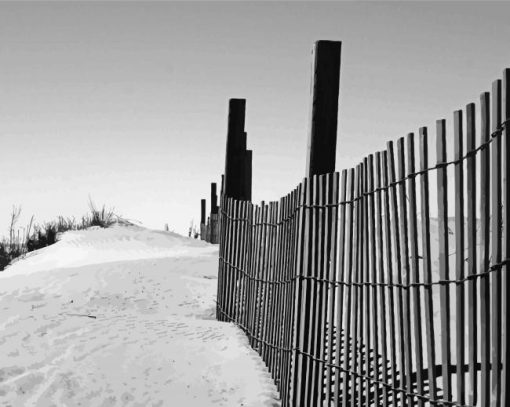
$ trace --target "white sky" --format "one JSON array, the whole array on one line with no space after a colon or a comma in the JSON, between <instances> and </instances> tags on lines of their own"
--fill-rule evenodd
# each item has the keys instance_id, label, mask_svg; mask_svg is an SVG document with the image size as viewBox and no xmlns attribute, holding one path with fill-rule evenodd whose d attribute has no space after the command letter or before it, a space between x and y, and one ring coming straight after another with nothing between
<instances>
[{"instance_id":1,"label":"white sky","mask_svg":"<svg viewBox=\"0 0 510 407\"><path fill-rule=\"evenodd\" d=\"M2 179L0 206L0 235L6 233L12 204L23 205L24 223L33 213L40 222L61 215L80 216L86 212L89 194L96 203L116 208L118 213L159 229L167 223L176 231L185 234L192 219L199 222L201 197L209 199L209 182L219 181L224 165L228 98L247 98L248 147L253 149L253 201L277 199L295 187L305 173L312 43L320 38L343 41L341 77L337 171L354 165L368 154L384 148L387 140L394 140L427 124L433 134L435 119L447 118L450 129L453 110L476 100L510 63L509 3L330 2L242 3L224 2L154 3L0 2L0 172Z\"/></svg>"}]
</instances>

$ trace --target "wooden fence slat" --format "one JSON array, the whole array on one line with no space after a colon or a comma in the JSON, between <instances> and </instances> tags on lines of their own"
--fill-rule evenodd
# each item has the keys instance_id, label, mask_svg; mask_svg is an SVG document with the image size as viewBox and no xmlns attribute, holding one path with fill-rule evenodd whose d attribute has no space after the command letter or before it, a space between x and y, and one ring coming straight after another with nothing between
<instances>
[{"instance_id":1,"label":"wooden fence slat","mask_svg":"<svg viewBox=\"0 0 510 407\"><path fill-rule=\"evenodd\" d=\"M260 355L263 351L263 344L261 340L263 337L263 330L262 328L264 316L264 310L266 295L266 284L265 284L267 269L267 233L268 211L268 204L265 202L261 202L261 213L260 228L261 228L259 260L259 276L260 282L258 292L258 299L256 309L257 315L256 319L257 323L255 329L256 349Z\"/></svg>"},{"instance_id":2,"label":"wooden fence slat","mask_svg":"<svg viewBox=\"0 0 510 407\"><path fill-rule=\"evenodd\" d=\"M313 403L315 399L314 395L315 385L315 380L314 380L317 363L315 359L316 355L315 347L317 342L317 332L313 329L316 329L318 288L319 284L317 280L318 256L317 257L319 242L319 220L320 214L318 206L320 204L319 199L319 177L315 175L312 178L312 193L311 230L310 254L308 266L308 275L310 278L310 306L308 312L308 318L310 329L306 331L307 341L306 353L308 354L308 367L305 378L305 403Z\"/></svg>"},{"instance_id":3,"label":"wooden fence slat","mask_svg":"<svg viewBox=\"0 0 510 407\"><path fill-rule=\"evenodd\" d=\"M399 197L400 218L399 220L401 240L400 238L401 246L402 274L403 274L402 282L406 288L403 291L403 302L404 334L403 338L405 346L404 354L406 383L405 387L408 393L413 393L412 362L411 322L410 293L409 285L410 281L409 243L407 208L407 186L405 182L406 171L405 170L405 160L404 137L397 140L398 173L399 189L398 187ZM413 397L409 396L408 401L409 405L413 405Z\"/></svg>"},{"instance_id":4,"label":"wooden fence slat","mask_svg":"<svg viewBox=\"0 0 510 407\"><path fill-rule=\"evenodd\" d=\"M251 334L251 320L253 304L253 300L254 280L253 282L254 274L254 261L256 244L255 237L255 228L253 227L255 216L255 207L253 203L249 202L249 207L247 223L248 228L249 250L249 257L247 263L248 280L247 293L247 309L244 324Z\"/></svg>"},{"instance_id":5,"label":"wooden fence slat","mask_svg":"<svg viewBox=\"0 0 510 407\"><path fill-rule=\"evenodd\" d=\"M509 345L510 337L509 331L510 323L510 303L509 299L510 293L510 271L508 263L510 256L510 157L510 133L509 129L510 123L510 69L506 68L503 73L503 119L506 123L503 133L503 178L504 182L503 199L503 206L504 210L502 222L502 228L504 232L503 245L503 258L508 262L502 267L503 283L503 293L504 303L502 311L503 319L502 323L504 328L503 335L506 339L503 344L503 368L502 387L503 391L501 405L506 406L510 404L510 349Z\"/></svg>"},{"instance_id":6,"label":"wooden fence slat","mask_svg":"<svg viewBox=\"0 0 510 407\"><path fill-rule=\"evenodd\" d=\"M232 250L230 263L231 263L230 275L231 287L229 298L228 307L228 311L229 319L234 322L235 320L235 306L238 290L237 284L238 278L237 262L238 258L239 242L239 222L235 221L237 222L232 222L232 246L233 250ZM240 201L233 200L232 204L233 208L233 217L237 219L240 218Z\"/></svg>"},{"instance_id":7,"label":"wooden fence slat","mask_svg":"<svg viewBox=\"0 0 510 407\"><path fill-rule=\"evenodd\" d=\"M260 340L261 336L261 323L265 292L265 286L262 280L265 276L265 253L267 222L267 206L265 202L261 202L260 209L260 222L258 227L260 228L259 242L258 263L257 277L259 280L257 286L257 295L255 307L255 318L254 337L256 341L256 345L255 349L259 352L261 352L261 344Z\"/></svg>"},{"instance_id":8,"label":"wooden fence slat","mask_svg":"<svg viewBox=\"0 0 510 407\"><path fill-rule=\"evenodd\" d=\"M464 177L463 168L464 162L462 159L464 151L463 144L463 117L462 110L458 110L454 112L454 159L457 160L454 167L455 213L455 276L458 281L462 280L464 276L465 251L464 244ZM455 299L456 341L455 345L456 353L456 390L457 395L456 399L460 404L465 404L465 396L464 392L465 380L464 369L465 359L464 355L465 349L464 329L465 321L464 314L465 302L464 283L456 284L455 291Z\"/></svg>"},{"instance_id":9,"label":"wooden fence slat","mask_svg":"<svg viewBox=\"0 0 510 407\"><path fill-rule=\"evenodd\" d=\"M251 230L249 221L250 217L250 210L251 202L245 200L244 204L243 227L243 253L242 251L243 262L242 267L244 272L242 273L243 277L242 294L243 301L242 306L242 318L240 319L240 323L242 326L246 326L246 320L248 304L248 284L250 280L249 277L249 263L251 250L250 237Z\"/></svg>"},{"instance_id":10,"label":"wooden fence slat","mask_svg":"<svg viewBox=\"0 0 510 407\"><path fill-rule=\"evenodd\" d=\"M291 364L289 374L289 404L295 407L300 400L301 394L301 390L299 386L300 374L302 374L302 363L303 355L299 352L302 348L302 344L300 340L301 326L301 311L303 300L302 295L303 289L302 272L303 268L304 242L304 227L306 220L306 210L304 206L306 202L306 197L307 181L305 178L298 187L298 200L297 205L299 209L296 215L295 255L293 266L294 270L293 273L296 277L293 287L294 296L292 322L292 336L291 341L293 350Z\"/></svg>"},{"instance_id":11,"label":"wooden fence slat","mask_svg":"<svg viewBox=\"0 0 510 407\"><path fill-rule=\"evenodd\" d=\"M490 278L488 274L480 277L480 348L481 370L480 374L481 382L481 395L480 402L482 406L488 406L490 401L490 301ZM480 271L485 271L489 270L490 248L490 154L489 147L480 151L480 255ZM490 139L490 92L485 92L480 96L481 104L481 143L488 143Z\"/></svg>"},{"instance_id":12,"label":"wooden fence slat","mask_svg":"<svg viewBox=\"0 0 510 407\"><path fill-rule=\"evenodd\" d=\"M323 208L321 218L322 226L319 265L319 277L321 281L319 285L320 292L319 301L319 320L318 324L319 334L319 342L317 347L318 353L318 358L322 361L318 363L317 382L317 389L318 395L316 400L321 406L325 398L325 383L327 366L323 361L327 360L327 335L328 331L327 320L327 305L329 293L329 283L328 264L329 260L328 249L331 230L330 207L326 206L329 202L331 174L322 174L320 177L320 184L322 187L321 195Z\"/></svg>"},{"instance_id":13,"label":"wooden fence slat","mask_svg":"<svg viewBox=\"0 0 510 407\"><path fill-rule=\"evenodd\" d=\"M252 272L251 274L253 278L251 293L251 299L250 322L249 327L251 334L250 342L252 347L255 348L258 344L255 339L257 323L258 302L260 282L258 281L260 268L259 263L259 257L261 245L260 246L261 228L258 226L261 219L261 208L258 204L254 209L254 219L252 227L253 243L254 246L252 250Z\"/></svg>"},{"instance_id":14,"label":"wooden fence slat","mask_svg":"<svg viewBox=\"0 0 510 407\"><path fill-rule=\"evenodd\" d=\"M295 394L293 400L293 405L304 405L305 399L305 389L306 381L305 376L309 366L309 361L302 352L308 350L308 338L309 324L308 315L310 300L310 286L308 278L303 278L300 282L300 287L299 306L297 309L298 326L297 351L297 366L294 374L295 380ZM299 238L302 254L299 261L297 270L300 276L305 277L309 276L309 264L311 236L311 225L312 211L310 207L312 200L313 178L304 180L304 191L305 197L304 204L306 206L301 215L303 217L302 230L302 234Z\"/></svg>"},{"instance_id":15,"label":"wooden fence slat","mask_svg":"<svg viewBox=\"0 0 510 407\"><path fill-rule=\"evenodd\" d=\"M368 378L370 367L370 352L372 344L372 338L370 334L370 289L368 284L370 273L369 254L370 250L369 229L369 198L368 175L368 161L366 156L362 161L363 167L363 193L362 197L363 207L363 253L362 257L363 265L363 270L361 274L361 279L364 284L361 291L363 298L360 311L364 322L360 322L361 328L360 342L362 345L360 355L360 372L365 378L360 378L360 407L364 404L368 407L369 399L369 395L371 391L371 382Z\"/></svg>"},{"instance_id":16,"label":"wooden fence slat","mask_svg":"<svg viewBox=\"0 0 510 407\"><path fill-rule=\"evenodd\" d=\"M238 222L239 230L239 240L238 247L239 245L238 260L238 266L240 270L238 270L238 283L237 287L238 297L236 308L236 312L235 323L242 323L245 311L245 300L244 295L245 295L246 273L246 244L247 242L246 235L247 203L245 200L240 203L240 222Z\"/></svg>"},{"instance_id":17,"label":"wooden fence slat","mask_svg":"<svg viewBox=\"0 0 510 407\"><path fill-rule=\"evenodd\" d=\"M271 322L269 342L273 344L270 354L269 363L270 368L279 392L279 380L277 367L280 354L277 338L280 321L280 314L282 310L280 306L280 300L282 295L281 288L282 288L281 281L282 262L285 258L285 254L283 248L283 231L282 224L285 196L278 201L276 201L275 214L275 219L276 225L275 229L274 260L274 271L273 296L271 308L270 310L272 314L271 318Z\"/></svg>"},{"instance_id":18,"label":"wooden fence slat","mask_svg":"<svg viewBox=\"0 0 510 407\"><path fill-rule=\"evenodd\" d=\"M288 218L290 211L289 207L293 196L293 192L290 192L282 201L281 229L283 242L281 246L283 251L282 262L280 268L280 281L278 301L277 307L280 314L276 337L276 344L280 347L277 364L278 375L278 379L280 390L282 393L283 370L286 357L286 353L284 350L284 332L286 320L286 317L289 312L286 302L289 284L287 275L290 255L290 245L291 241L290 234L290 225Z\"/></svg>"},{"instance_id":19,"label":"wooden fence slat","mask_svg":"<svg viewBox=\"0 0 510 407\"><path fill-rule=\"evenodd\" d=\"M317 360L312 361L311 378L310 405L321 404L321 372L324 364L318 360L323 360L323 355L321 355L321 344L323 341L323 331L321 330L322 312L322 300L324 293L324 284L322 280L324 277L323 260L324 254L323 248L324 244L324 194L325 190L324 185L325 176L321 174L316 177L315 190L316 193L314 203L316 206L314 220L315 245L313 251L313 266L314 288L312 296L313 300L313 320L310 352Z\"/></svg>"},{"instance_id":20,"label":"wooden fence slat","mask_svg":"<svg viewBox=\"0 0 510 407\"><path fill-rule=\"evenodd\" d=\"M348 371L352 369L351 360L353 341L351 337L352 305L352 297L354 293L354 287L352 286L353 278L353 269L355 262L355 246L354 242L357 231L354 227L357 216L356 209L358 201L349 203L348 239L347 256L345 270L346 295L345 302L346 305L343 341L342 353L343 361L343 370L342 403L342 407L347 407L350 395L352 397L351 387L349 387L352 378ZM349 170L349 198L352 202L357 195L358 168Z\"/></svg>"},{"instance_id":21,"label":"wooden fence slat","mask_svg":"<svg viewBox=\"0 0 510 407\"><path fill-rule=\"evenodd\" d=\"M440 279L444 281L449 280L449 246L448 241L449 233L448 220L447 171L444 165L447 161L446 144L446 124L444 119L436 121L437 141L437 164L439 167L437 171L438 201L438 210L439 264L439 269ZM450 368L451 364L450 337L450 293L448 284L441 284L440 289L441 336L442 381L443 385L443 399L447 401L452 401Z\"/></svg>"},{"instance_id":22,"label":"wooden fence slat","mask_svg":"<svg viewBox=\"0 0 510 407\"><path fill-rule=\"evenodd\" d=\"M217 305L218 312L221 316L221 321L226 321L226 317L224 313L226 305L226 299L228 283L228 270L229 266L225 263L229 255L228 253L230 249L229 240L230 222L229 215L230 211L229 206L229 201L225 197L224 201L223 206L225 212L223 245L222 258L221 263L222 261L221 274L221 278L222 284L220 292L219 301Z\"/></svg>"},{"instance_id":23,"label":"wooden fence slat","mask_svg":"<svg viewBox=\"0 0 510 407\"><path fill-rule=\"evenodd\" d=\"M237 283L238 279L237 260L238 260L239 240L239 223L241 223L237 221L232 223L233 230L232 235L232 251L230 263L231 263L230 274L231 287L228 305L228 311L229 319L233 322L235 322L235 308L238 291ZM237 219L240 218L240 202L233 199L233 217Z\"/></svg>"},{"instance_id":24,"label":"wooden fence slat","mask_svg":"<svg viewBox=\"0 0 510 407\"><path fill-rule=\"evenodd\" d=\"M278 390L281 394L281 374L280 363L283 358L283 354L281 350L281 328L285 314L284 295L284 285L285 263L287 259L287 254L286 246L288 239L286 232L286 224L283 223L286 216L287 203L288 195L281 198L279 202L279 208L277 221L278 225L277 228L278 234L277 249L276 253L277 257L277 266L276 271L278 284L276 284L276 292L274 306L275 323L273 329L273 334L271 340L275 345L274 353L272 363L273 376L275 380Z\"/></svg>"},{"instance_id":25,"label":"wooden fence slat","mask_svg":"<svg viewBox=\"0 0 510 407\"><path fill-rule=\"evenodd\" d=\"M297 296L295 289L296 280L295 279L295 263L297 255L297 244L296 240L298 223L297 221L298 217L297 207L299 204L301 185L299 185L293 192L289 208L290 212L290 239L289 243L290 257L287 270L286 278L290 280L286 287L286 300L285 302L287 310L285 321L285 325L283 333L283 346L286 348L285 355L283 378L284 383L283 400L289 402L283 406L289 405L291 397L290 391L291 381L291 371L293 363L292 357L294 353L290 350L293 344L294 332L293 320L294 314L294 301Z\"/></svg>"},{"instance_id":26,"label":"wooden fence slat","mask_svg":"<svg viewBox=\"0 0 510 407\"><path fill-rule=\"evenodd\" d=\"M239 320L240 314L242 308L241 301L242 282L243 278L242 267L243 251L242 253L243 242L244 214L244 201L237 202L238 212L237 216L240 220L235 224L236 228L236 246L234 266L235 283L234 287L235 295L232 303L233 307L232 312L233 321L238 324Z\"/></svg>"},{"instance_id":27,"label":"wooden fence slat","mask_svg":"<svg viewBox=\"0 0 510 407\"><path fill-rule=\"evenodd\" d=\"M293 281L290 287L290 294L287 302L291 312L288 319L288 328L286 334L286 347L292 348L292 352L288 353L289 361L286 368L286 390L288 394L287 400L289 401L288 405L295 405L297 392L296 388L297 372L297 364L299 355L297 350L300 345L298 342L299 326L299 317L298 313L301 306L301 282L300 277L303 235L304 215L305 210L303 206L305 202L305 180L298 185L295 195L293 205L292 231L293 235L292 242L292 252L293 256L289 271L289 275L293 277Z\"/></svg>"},{"instance_id":28,"label":"wooden fence slat","mask_svg":"<svg viewBox=\"0 0 510 407\"><path fill-rule=\"evenodd\" d=\"M260 355L267 366L267 355L269 350L267 345L269 325L270 324L269 317L269 312L272 284L268 283L272 280L272 242L273 229L270 225L273 221L273 202L268 202L267 205L266 217L264 220L265 235L264 246L264 251L263 284L264 290L262 310L261 321L261 340L260 347L261 345Z\"/></svg>"},{"instance_id":29,"label":"wooden fence slat","mask_svg":"<svg viewBox=\"0 0 510 407\"><path fill-rule=\"evenodd\" d=\"M225 294L223 303L224 321L229 321L230 316L229 311L229 306L230 298L232 294L232 271L231 262L233 254L233 241L232 237L233 233L233 222L231 220L234 214L233 205L234 204L232 199L227 199L227 212L230 219L228 226L226 242L227 242L226 247L225 259L227 263L224 271L225 277Z\"/></svg>"},{"instance_id":30,"label":"wooden fence slat","mask_svg":"<svg viewBox=\"0 0 510 407\"><path fill-rule=\"evenodd\" d=\"M328 219L325 223L330 226L330 232L326 252L328 256L326 259L327 277L330 282L337 282L337 253L339 249L338 244L338 213L344 211L344 204L340 210L339 205L339 194L343 194L342 202L345 198L345 182L346 172L342 171L342 188L340 193L339 186L339 173L332 174L327 183L328 187L328 198L327 202L332 206L328 210ZM335 344L338 350L340 346L340 338L341 326L337 326L335 331L335 314L336 296L337 288L332 283L328 289L329 293L328 312L328 320L327 324L328 328L328 341L327 345L328 353L328 361L329 365L326 369L325 388L325 399L328 405L331 403L331 397L334 392L333 387L338 379L340 371L334 369L333 365L340 365L339 360L335 358ZM335 397L333 402L337 403L339 399ZM344 219L345 215L341 215L341 223Z\"/></svg>"},{"instance_id":31,"label":"wooden fence slat","mask_svg":"<svg viewBox=\"0 0 510 407\"><path fill-rule=\"evenodd\" d=\"M222 321L223 319L220 309L222 306L222 294L224 285L223 278L224 257L224 253L226 246L224 240L225 233L224 232L224 225L225 217L222 212L224 209L224 198L221 194L220 201L220 236L218 268L218 278L216 304L216 316L217 320Z\"/></svg>"},{"instance_id":32,"label":"wooden fence slat","mask_svg":"<svg viewBox=\"0 0 510 407\"><path fill-rule=\"evenodd\" d=\"M378 270L377 281L379 285L379 302L377 306L380 308L379 317L380 318L379 331L376 330L376 334L381 340L381 375L383 383L389 383L388 370L388 354L387 331L390 327L391 323L391 319L387 318L386 288L382 285L385 284L384 253L384 229L383 225L384 221L383 204L383 193L381 189L383 187L382 172L382 152L377 152L375 156L375 189L380 191L375 193L376 229L374 233L377 243L377 266ZM387 386L382 386L382 407L388 407L389 403L389 395Z\"/></svg>"},{"instance_id":33,"label":"wooden fence slat","mask_svg":"<svg viewBox=\"0 0 510 407\"><path fill-rule=\"evenodd\" d=\"M367 397L367 404L369 405L373 402L375 406L380 405L380 390L379 386L375 381L379 380L379 373L386 368L380 363L379 338L378 322L379 320L378 294L377 281L377 268L379 265L377 260L376 217L376 201L374 170L374 155L369 155L367 161L367 189L369 201L368 202L368 219L370 239L369 242L370 254L369 258L370 262L369 265L370 273L368 273L368 280L371 284L370 295L371 306L370 311L371 322L370 331L371 342L373 346L368 349L366 353L369 364L366 374L372 377L371 387L373 387L373 392L368 392L374 396ZM370 362L370 351L374 353ZM383 357L382 362L386 362Z\"/></svg>"},{"instance_id":34,"label":"wooden fence slat","mask_svg":"<svg viewBox=\"0 0 510 407\"><path fill-rule=\"evenodd\" d=\"M477 305L476 290L477 280L473 279L467 282L467 301L468 305L467 314L468 342L467 354L468 362L468 376L467 380L469 384L467 394L467 403L474 406L477 402ZM467 260L467 275L474 276L477 272L477 228L476 205L477 196L476 189L476 158L473 154L466 158L467 166L466 178L467 196L467 233L468 237L467 242L468 247ZM475 104L471 103L466 106L466 154L475 150L476 144Z\"/></svg>"},{"instance_id":35,"label":"wooden fence slat","mask_svg":"<svg viewBox=\"0 0 510 407\"><path fill-rule=\"evenodd\" d=\"M428 134L426 126L420 129L420 171L422 171L420 178L421 204L422 241L423 274L425 284L431 284L432 280L431 249L430 234L430 215L429 178L429 174L425 171L428 167ZM432 286L428 285L424 294L425 314L425 326L426 338L429 396L432 399L436 399L437 395L435 368L436 364L435 335Z\"/></svg>"},{"instance_id":36,"label":"wooden fence slat","mask_svg":"<svg viewBox=\"0 0 510 407\"><path fill-rule=\"evenodd\" d=\"M281 201L281 237L282 242L281 245L282 257L280 266L279 277L280 284L278 288L279 292L277 299L277 311L279 316L275 336L275 342L278 347L277 359L275 363L277 382L278 388L283 400L285 396L285 384L284 367L286 362L287 352L285 351L284 334L286 327L286 319L289 312L286 301L288 294L288 289L289 285L287 281L288 263L290 254L289 249L291 239L290 239L288 218L289 206L292 199L293 191L284 197Z\"/></svg>"},{"instance_id":37,"label":"wooden fence slat","mask_svg":"<svg viewBox=\"0 0 510 407\"><path fill-rule=\"evenodd\" d=\"M389 176L390 172L389 165L388 152L386 149L382 154L381 170L382 174L382 182L384 189L384 223L386 271L386 277L388 285L388 311L389 323L390 361L392 381L391 381L393 389L399 388L397 380L398 370L397 358L396 354L397 350L396 333L395 323L397 322L397 311L395 308L395 294L393 284L393 268L392 233L391 211L390 200ZM399 397L399 393L394 389L391 396L393 405L397 406L397 401Z\"/></svg>"},{"instance_id":38,"label":"wooden fence slat","mask_svg":"<svg viewBox=\"0 0 510 407\"><path fill-rule=\"evenodd\" d=\"M291 362L289 349L291 344L288 338L292 331L291 320L293 310L291 299L293 299L292 288L292 282L291 282L293 270L292 266L295 249L294 244L295 240L294 235L294 215L297 189L294 189L291 193L286 202L285 217L285 223L287 244L285 249L287 254L282 277L285 282L283 292L283 302L282 306L285 307L285 312L282 320L280 346L282 347L281 372L281 385L282 399L288 400L288 368Z\"/></svg>"},{"instance_id":39,"label":"wooden fence slat","mask_svg":"<svg viewBox=\"0 0 510 407\"><path fill-rule=\"evenodd\" d=\"M388 182L393 185L390 188L391 216L392 233L394 240L393 252L395 261L387 272L393 274L393 281L400 285L396 290L397 294L396 304L396 308L398 316L398 334L396 335L397 349L397 358L399 362L399 382L396 384L398 388L406 389L407 387L405 371L406 367L405 358L405 341L404 314L405 312L402 286L401 247L399 228L401 220L399 217L396 180L395 169L395 160L394 155L393 142L387 142L388 162ZM407 400L402 392L400 395L401 405L406 406ZM396 266L397 271L395 274L392 267Z\"/></svg>"},{"instance_id":40,"label":"wooden fence slat","mask_svg":"<svg viewBox=\"0 0 510 407\"><path fill-rule=\"evenodd\" d=\"M281 207L280 202L277 201L272 203L273 208L272 212L271 241L271 252L270 256L271 260L269 269L270 271L269 281L270 295L268 303L267 322L267 342L272 345L275 345L274 335L277 322L277 317L279 309L277 309L276 304L280 284L276 284L279 279L279 262L282 257L277 255L280 251L279 243L281 236L281 230L279 225L280 219L280 211ZM271 373L274 380L276 380L276 374L274 366L274 359L278 350L273 346L268 345L266 349L266 359L268 368Z\"/></svg>"},{"instance_id":41,"label":"wooden fence slat","mask_svg":"<svg viewBox=\"0 0 510 407\"><path fill-rule=\"evenodd\" d=\"M362 298L363 290L360 284L362 278L363 262L363 229L364 225L363 220L363 205L362 201L363 185L363 164L358 164L358 170L357 199L357 219L356 224L357 234L355 250L356 249L354 276L354 280L356 284L354 288L353 303L354 309L353 330L352 359L353 365L352 370L355 374L352 375L352 387L351 392L352 402L352 406L360 405L362 396L361 392L362 388L362 381L360 375L362 372L362 365L361 354L362 350L361 333L361 328L363 323L362 302Z\"/></svg>"},{"instance_id":42,"label":"wooden fence slat","mask_svg":"<svg viewBox=\"0 0 510 407\"><path fill-rule=\"evenodd\" d=\"M342 357L344 353L345 345L345 337L343 327L344 293L345 271L345 261L346 243L348 236L346 236L347 214L346 206L348 174L347 170L343 170L341 175L340 198L341 205L339 207L340 216L339 225L338 260L338 271L335 270L335 280L340 283L337 288L338 296L331 306L335 308L336 316L336 328L335 341L336 345L335 354L335 364L340 367L342 366ZM335 372L335 380L334 397L335 403L339 403L341 399L340 392L340 387L342 382L341 378L346 377L339 368ZM347 231L350 229L348 225ZM351 199L350 194L348 199Z\"/></svg>"},{"instance_id":43,"label":"wooden fence slat","mask_svg":"<svg viewBox=\"0 0 510 407\"><path fill-rule=\"evenodd\" d=\"M409 211L409 232L410 254L410 282L415 284L420 283L419 255L418 250L418 227L417 214L416 181L414 176L415 170L415 157L414 134L410 133L407 137L407 163L408 189ZM411 289L412 299L411 297L412 307L412 315L414 330L414 355L416 363L416 390L418 394L424 394L423 359L421 298L420 288L417 285ZM423 407L425 404L422 399L417 399L417 405Z\"/></svg>"},{"instance_id":44,"label":"wooden fence slat","mask_svg":"<svg viewBox=\"0 0 510 407\"><path fill-rule=\"evenodd\" d=\"M501 293L501 269L497 269L495 272L491 273L491 297L492 301L491 312L491 326L492 330L491 341L491 401L494 407L501 407L501 372L500 368L501 358L501 324L502 320L501 315L501 306L502 302ZM501 136L497 135L491 144L491 201L492 205L491 214L491 266L501 262L502 243L501 224L502 220L501 205L502 194L501 183ZM491 121L493 133L497 130L501 123L501 80L495 80L492 85L492 116Z\"/></svg>"},{"instance_id":45,"label":"wooden fence slat","mask_svg":"<svg viewBox=\"0 0 510 407\"><path fill-rule=\"evenodd\" d=\"M268 235L267 246L267 259L266 288L267 292L264 315L264 351L262 356L269 370L271 366L270 362L271 354L274 348L270 346L271 340L271 332L274 322L272 319L272 305L274 297L274 292L275 286L273 282L275 279L275 271L274 256L275 250L274 246L276 241L275 237L276 229L274 226L277 210L275 201L269 203Z\"/></svg>"},{"instance_id":46,"label":"wooden fence slat","mask_svg":"<svg viewBox=\"0 0 510 407\"><path fill-rule=\"evenodd\" d=\"M268 345L270 342L270 332L273 322L271 319L271 305L274 295L273 293L274 285L270 282L274 280L274 240L275 228L272 226L275 222L276 202L268 202L268 212L266 230L267 232L266 247L265 275L264 279L265 283L265 292L262 325L262 347L263 351L261 353L262 358L268 367L270 366L269 359L272 347Z\"/></svg>"}]
</instances>

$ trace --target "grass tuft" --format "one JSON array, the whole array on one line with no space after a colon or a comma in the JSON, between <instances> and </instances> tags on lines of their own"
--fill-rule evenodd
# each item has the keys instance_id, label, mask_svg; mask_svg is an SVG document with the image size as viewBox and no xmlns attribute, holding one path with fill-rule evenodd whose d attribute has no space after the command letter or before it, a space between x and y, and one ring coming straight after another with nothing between
<instances>
[{"instance_id":1,"label":"grass tuft","mask_svg":"<svg viewBox=\"0 0 510 407\"><path fill-rule=\"evenodd\" d=\"M17 228L16 226L21 212L21 207L13 207L9 229L9 237L0 239L0 271L4 270L14 260L32 251L49 246L57 242L60 234L69 231L86 229L93 226L107 228L117 223L127 224L128 222L115 214L114 209L106 209L105 204L99 210L90 198L89 203L90 212L83 216L79 221L72 217L67 217L59 216L56 220L39 224L34 224L34 215L26 227Z\"/></svg>"}]
</instances>

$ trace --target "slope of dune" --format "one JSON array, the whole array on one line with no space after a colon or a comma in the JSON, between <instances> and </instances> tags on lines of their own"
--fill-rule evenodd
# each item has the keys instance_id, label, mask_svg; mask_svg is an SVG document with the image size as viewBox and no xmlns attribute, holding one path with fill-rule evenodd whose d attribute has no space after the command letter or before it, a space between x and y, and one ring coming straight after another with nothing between
<instances>
[{"instance_id":1,"label":"slope of dune","mask_svg":"<svg viewBox=\"0 0 510 407\"><path fill-rule=\"evenodd\" d=\"M233 325L216 321L214 316L217 275L217 247L170 233L153 231L135 226L118 226L108 229L95 229L65 233L57 244L32 253L0 273L0 406L279 406L276 389L260 358L250 347L244 334Z\"/></svg>"}]
</instances>

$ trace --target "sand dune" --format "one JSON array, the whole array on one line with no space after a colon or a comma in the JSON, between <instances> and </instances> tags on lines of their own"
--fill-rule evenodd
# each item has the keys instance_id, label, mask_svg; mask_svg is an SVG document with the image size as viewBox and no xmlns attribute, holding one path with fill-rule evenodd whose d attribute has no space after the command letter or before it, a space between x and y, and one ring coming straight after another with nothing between
<instances>
[{"instance_id":1,"label":"sand dune","mask_svg":"<svg viewBox=\"0 0 510 407\"><path fill-rule=\"evenodd\" d=\"M216 321L214 317L217 264L217 247L169 233L153 231L134 226L117 226L110 229L97 229L65 233L57 244L33 253L27 258L17 262L0 275L0 406L268 406L279 405L274 385L261 360L250 347L244 334L233 325Z\"/></svg>"}]
</instances>

